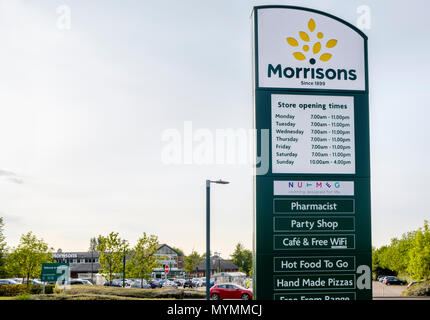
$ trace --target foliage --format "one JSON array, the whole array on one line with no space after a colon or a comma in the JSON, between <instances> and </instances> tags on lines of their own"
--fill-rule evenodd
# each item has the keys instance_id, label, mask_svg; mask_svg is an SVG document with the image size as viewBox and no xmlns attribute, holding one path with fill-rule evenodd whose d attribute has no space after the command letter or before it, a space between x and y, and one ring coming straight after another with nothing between
<instances>
[{"instance_id":1,"label":"foliage","mask_svg":"<svg viewBox=\"0 0 430 320\"><path fill-rule=\"evenodd\" d=\"M249 250L245 249L243 245L240 243L238 243L235 248L235 250L231 256L232 258L232 262L238 266L239 266L239 271L246 273L248 276L251 274L252 266L252 252Z\"/></svg>"},{"instance_id":2,"label":"foliage","mask_svg":"<svg viewBox=\"0 0 430 320\"><path fill-rule=\"evenodd\" d=\"M184 256L185 255L183 250L177 247L172 247L172 249L176 251L179 255Z\"/></svg>"},{"instance_id":3,"label":"foliage","mask_svg":"<svg viewBox=\"0 0 430 320\"><path fill-rule=\"evenodd\" d=\"M97 250L97 246L98 242L96 237L94 237L90 239L89 252L96 252Z\"/></svg>"},{"instance_id":4,"label":"foliage","mask_svg":"<svg viewBox=\"0 0 430 320\"><path fill-rule=\"evenodd\" d=\"M430 296L430 281L425 281L422 283L416 284L412 286L406 290L402 293L402 296Z\"/></svg>"},{"instance_id":5,"label":"foliage","mask_svg":"<svg viewBox=\"0 0 430 320\"><path fill-rule=\"evenodd\" d=\"M2 278L6 277L7 272L6 271L5 264L7 252L6 249L6 242L4 234L4 224L3 219L4 218L0 217L0 278Z\"/></svg>"},{"instance_id":6,"label":"foliage","mask_svg":"<svg viewBox=\"0 0 430 320\"><path fill-rule=\"evenodd\" d=\"M43 291L43 287L40 285L29 284L28 286L24 284L18 284L16 285L1 285L0 288L0 296L17 296L27 294L41 294ZM53 294L55 285L54 285L49 284L45 286L45 294Z\"/></svg>"},{"instance_id":7,"label":"foliage","mask_svg":"<svg viewBox=\"0 0 430 320\"><path fill-rule=\"evenodd\" d=\"M11 251L6 260L6 268L9 274L15 277L21 277L27 279L27 283L29 284L29 279L40 277L41 273L42 264L52 262L52 254L53 248L49 248L48 244L43 241L43 239L39 239L29 231L27 234L22 235L18 246Z\"/></svg>"},{"instance_id":8,"label":"foliage","mask_svg":"<svg viewBox=\"0 0 430 320\"><path fill-rule=\"evenodd\" d=\"M143 286L143 279L149 279L153 269L159 267L161 264L156 256L157 250L158 241L158 237L154 235L147 235L144 232L143 237L139 238L136 245L130 252L130 259L127 264L127 273L128 277L141 279L141 283Z\"/></svg>"},{"instance_id":9,"label":"foliage","mask_svg":"<svg viewBox=\"0 0 430 320\"><path fill-rule=\"evenodd\" d=\"M403 235L401 239L393 238L389 246L382 246L381 248L373 250L372 260L373 266L373 270L376 275L381 274L404 274L409 276L415 280L421 280L430 279L430 233L428 221L424 221L424 228L419 228L417 231L409 232Z\"/></svg>"},{"instance_id":10,"label":"foliage","mask_svg":"<svg viewBox=\"0 0 430 320\"><path fill-rule=\"evenodd\" d=\"M190 255L186 256L184 259L184 270L189 274L191 274L195 269L198 264L204 260L204 256L200 256L195 250L193 250Z\"/></svg>"},{"instance_id":11,"label":"foliage","mask_svg":"<svg viewBox=\"0 0 430 320\"><path fill-rule=\"evenodd\" d=\"M163 298L167 299L200 298L205 298L205 292L191 289L171 288L142 289L140 288L126 288L106 286L95 286L75 285L66 290L66 295L99 295L111 297L121 297L134 298L155 299ZM62 290L58 290L57 293L62 293Z\"/></svg>"},{"instance_id":12,"label":"foliage","mask_svg":"<svg viewBox=\"0 0 430 320\"><path fill-rule=\"evenodd\" d=\"M97 250L99 254L99 261L101 268L99 271L105 278L108 281L112 282L116 275L121 273L123 270L123 258L127 255L128 251L128 242L120 238L118 233L112 232L106 237L100 235L97 240Z\"/></svg>"},{"instance_id":13,"label":"foliage","mask_svg":"<svg viewBox=\"0 0 430 320\"><path fill-rule=\"evenodd\" d=\"M408 253L409 263L407 267L407 271L413 279L430 279L430 232L428 223L426 220L424 227L419 229L416 233L414 239L413 239L411 248Z\"/></svg>"}]
</instances>

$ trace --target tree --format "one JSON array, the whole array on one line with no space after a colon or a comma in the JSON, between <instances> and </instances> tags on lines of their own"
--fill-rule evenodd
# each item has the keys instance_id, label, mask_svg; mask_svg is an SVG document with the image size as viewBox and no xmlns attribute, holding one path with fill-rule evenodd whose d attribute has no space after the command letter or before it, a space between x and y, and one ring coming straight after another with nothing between
<instances>
[{"instance_id":1,"label":"tree","mask_svg":"<svg viewBox=\"0 0 430 320\"><path fill-rule=\"evenodd\" d=\"M190 255L186 256L184 259L184 270L189 274L194 271L196 266L205 259L204 258L204 257L199 255L195 250L193 250Z\"/></svg>"},{"instance_id":2,"label":"tree","mask_svg":"<svg viewBox=\"0 0 430 320\"><path fill-rule=\"evenodd\" d=\"M49 248L48 244L43 241L43 239L39 239L29 231L28 233L21 236L19 245L15 248L12 251L7 257L6 263L9 274L20 277L27 280L28 285L31 278L36 278L40 277L41 273L42 264L52 262L52 256L53 248Z\"/></svg>"},{"instance_id":3,"label":"tree","mask_svg":"<svg viewBox=\"0 0 430 320\"><path fill-rule=\"evenodd\" d=\"M238 266L240 271L245 273L249 275L252 268L252 252L249 250L245 249L243 245L240 243L238 243L235 248L235 250L231 256L232 258L232 262Z\"/></svg>"},{"instance_id":4,"label":"tree","mask_svg":"<svg viewBox=\"0 0 430 320\"><path fill-rule=\"evenodd\" d=\"M116 275L122 272L123 266L123 260L128 251L128 245L127 241L120 238L118 233L112 232L106 237L100 235L97 239L97 250L99 254L99 261L101 268L99 271L111 284Z\"/></svg>"},{"instance_id":5,"label":"tree","mask_svg":"<svg viewBox=\"0 0 430 320\"><path fill-rule=\"evenodd\" d=\"M136 245L130 251L130 260L127 266L127 272L131 277L141 279L141 284L143 287L143 279L149 279L153 269L159 267L161 264L157 256L158 237L154 235L147 235L144 232L143 237L139 238Z\"/></svg>"},{"instance_id":6,"label":"tree","mask_svg":"<svg viewBox=\"0 0 430 320\"><path fill-rule=\"evenodd\" d=\"M176 247L172 247L172 249L176 251L179 255L184 256L184 251L181 249Z\"/></svg>"},{"instance_id":7,"label":"tree","mask_svg":"<svg viewBox=\"0 0 430 320\"><path fill-rule=\"evenodd\" d=\"M401 274L404 276L410 275L414 280L422 280L430 278L430 234L428 221L424 221L424 228L420 228L416 231L410 232L403 234L401 239L393 238L389 246L385 246L373 251L372 256L373 269L376 274Z\"/></svg>"},{"instance_id":8,"label":"tree","mask_svg":"<svg viewBox=\"0 0 430 320\"><path fill-rule=\"evenodd\" d=\"M4 218L0 217L0 278L2 278L6 277L7 271L6 273L5 262L7 253L5 236L4 235L4 224L3 219Z\"/></svg>"},{"instance_id":9,"label":"tree","mask_svg":"<svg viewBox=\"0 0 430 320\"><path fill-rule=\"evenodd\" d=\"M428 221L425 221L424 228L421 228L416 232L412 247L408 255L410 261L407 268L408 273L416 280L422 280L430 278L430 231Z\"/></svg>"},{"instance_id":10,"label":"tree","mask_svg":"<svg viewBox=\"0 0 430 320\"><path fill-rule=\"evenodd\" d=\"M93 263L94 265L94 253L97 252L97 243L98 245L97 239L98 238L94 237L90 239L89 251L91 254L91 280L94 284L93 273L94 275Z\"/></svg>"}]
</instances>

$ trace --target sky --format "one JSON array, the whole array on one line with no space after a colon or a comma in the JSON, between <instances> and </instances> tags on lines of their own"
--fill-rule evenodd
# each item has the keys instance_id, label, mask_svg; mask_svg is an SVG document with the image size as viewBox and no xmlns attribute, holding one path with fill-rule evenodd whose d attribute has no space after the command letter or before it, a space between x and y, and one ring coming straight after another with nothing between
<instances>
[{"instance_id":1,"label":"sky","mask_svg":"<svg viewBox=\"0 0 430 320\"><path fill-rule=\"evenodd\" d=\"M252 129L252 74L251 13L253 5L274 4L266 1L226 0L140 1L0 0L0 199L0 215L5 221L5 233L9 247L17 246L21 234L31 231L55 249L66 251L86 251L91 237L116 231L133 245L144 232L157 235L160 242L180 248L188 254L193 250L203 253L205 249L205 180L222 178L232 183L212 186L211 249L227 259L238 242L252 250L253 191L252 163L218 164L181 163L167 164L164 157L166 132L179 132L184 152L187 129L210 135L227 128L248 130ZM430 95L428 76L430 72L428 32L430 24L427 14L430 4L426 1L410 0L407 4L390 1L279 1L275 4L298 5L328 12L356 25L361 14L356 9L365 4L370 10L370 28L363 30L369 38L369 61L372 213L372 241L376 248L389 243L390 239L421 227L430 216L427 201L430 191L430 158L428 122L430 118ZM193 147L198 146L198 137L194 137Z\"/></svg>"}]
</instances>

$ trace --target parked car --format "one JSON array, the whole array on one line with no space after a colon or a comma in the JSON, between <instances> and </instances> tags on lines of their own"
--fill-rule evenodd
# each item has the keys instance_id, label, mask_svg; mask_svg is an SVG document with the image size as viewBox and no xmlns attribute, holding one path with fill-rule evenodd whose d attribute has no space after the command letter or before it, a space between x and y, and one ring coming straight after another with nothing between
<instances>
[{"instance_id":1,"label":"parked car","mask_svg":"<svg viewBox=\"0 0 430 320\"><path fill-rule=\"evenodd\" d=\"M196 284L191 280L193 279L188 279L184 282L183 287L185 288L189 287L190 288L196 287Z\"/></svg>"},{"instance_id":2,"label":"parked car","mask_svg":"<svg viewBox=\"0 0 430 320\"><path fill-rule=\"evenodd\" d=\"M384 281L385 284L388 285L405 285L407 282L396 277L387 277Z\"/></svg>"},{"instance_id":3,"label":"parked car","mask_svg":"<svg viewBox=\"0 0 430 320\"><path fill-rule=\"evenodd\" d=\"M71 279L69 282L70 285L91 285L91 286L93 285L90 281L82 279Z\"/></svg>"},{"instance_id":4,"label":"parked car","mask_svg":"<svg viewBox=\"0 0 430 320\"><path fill-rule=\"evenodd\" d=\"M382 282L383 281L385 277L388 277L385 275L380 275L377 277L377 281Z\"/></svg>"},{"instance_id":5,"label":"parked car","mask_svg":"<svg viewBox=\"0 0 430 320\"><path fill-rule=\"evenodd\" d=\"M122 287L123 287L123 281L119 279L115 279L111 281L113 282L111 283L110 281L106 281L104 284L104 286ZM127 287L127 284L126 285Z\"/></svg>"},{"instance_id":6,"label":"parked car","mask_svg":"<svg viewBox=\"0 0 430 320\"><path fill-rule=\"evenodd\" d=\"M201 282L201 286L204 287L206 286L206 280L204 277ZM210 287L211 287L215 285L215 282L213 278L211 278L210 281Z\"/></svg>"},{"instance_id":7,"label":"parked car","mask_svg":"<svg viewBox=\"0 0 430 320\"><path fill-rule=\"evenodd\" d=\"M160 288L163 286L160 283L160 281L153 279L152 279L149 284L152 289L156 288Z\"/></svg>"},{"instance_id":8,"label":"parked car","mask_svg":"<svg viewBox=\"0 0 430 320\"><path fill-rule=\"evenodd\" d=\"M29 282L34 285L43 285L43 282L39 281L41 280L35 279L29 279ZM22 282L22 284L27 284L27 279L24 279Z\"/></svg>"},{"instance_id":9,"label":"parked car","mask_svg":"<svg viewBox=\"0 0 430 320\"><path fill-rule=\"evenodd\" d=\"M0 279L0 285L15 285L20 284L14 280L10 279Z\"/></svg>"},{"instance_id":10,"label":"parked car","mask_svg":"<svg viewBox=\"0 0 430 320\"><path fill-rule=\"evenodd\" d=\"M185 279L180 278L177 278L173 281L178 285L176 286L180 286L183 287L185 282Z\"/></svg>"},{"instance_id":11,"label":"parked car","mask_svg":"<svg viewBox=\"0 0 430 320\"><path fill-rule=\"evenodd\" d=\"M192 278L191 280L193 283L195 287L199 287L202 286L202 279L198 278Z\"/></svg>"},{"instance_id":12,"label":"parked car","mask_svg":"<svg viewBox=\"0 0 430 320\"><path fill-rule=\"evenodd\" d=\"M177 284L175 282L168 279L164 281L163 280L162 287L177 287Z\"/></svg>"},{"instance_id":13,"label":"parked car","mask_svg":"<svg viewBox=\"0 0 430 320\"><path fill-rule=\"evenodd\" d=\"M392 279L397 277L394 276L385 276L384 279L383 277L381 282L385 284L388 279Z\"/></svg>"},{"instance_id":14,"label":"parked car","mask_svg":"<svg viewBox=\"0 0 430 320\"><path fill-rule=\"evenodd\" d=\"M213 286L210 290L210 297L212 300L235 299L252 300L253 296L251 291L237 284L224 283L222 284L218 284Z\"/></svg>"},{"instance_id":15,"label":"parked car","mask_svg":"<svg viewBox=\"0 0 430 320\"><path fill-rule=\"evenodd\" d=\"M151 288L151 287L144 278L143 280L140 279L133 279L133 281L131 285L132 288L141 288L146 289Z\"/></svg>"}]
</instances>

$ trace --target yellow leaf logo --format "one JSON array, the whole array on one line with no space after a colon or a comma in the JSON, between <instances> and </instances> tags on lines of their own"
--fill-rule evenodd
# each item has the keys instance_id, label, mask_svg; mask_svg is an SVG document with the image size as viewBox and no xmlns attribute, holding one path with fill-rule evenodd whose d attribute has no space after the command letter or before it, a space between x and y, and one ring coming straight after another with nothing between
<instances>
[{"instance_id":1,"label":"yellow leaf logo","mask_svg":"<svg viewBox=\"0 0 430 320\"><path fill-rule=\"evenodd\" d=\"M323 40L324 36L324 33L315 31L317 26L315 20L311 18L308 22L307 25L309 32L299 31L298 35L299 35L298 41L295 37L287 37L286 40L289 45L293 47L299 47L296 49L302 48L303 52L298 51L294 51L292 54L295 59L301 61L306 60L308 55L310 64L315 64L317 59L323 62L329 61L333 57L332 53L325 52L321 52L322 48L322 43L325 43L325 48L331 49L337 46L338 40L334 39L331 39L326 42ZM304 41L301 44L300 41ZM312 50L310 51L310 47Z\"/></svg>"},{"instance_id":2,"label":"yellow leaf logo","mask_svg":"<svg viewBox=\"0 0 430 320\"><path fill-rule=\"evenodd\" d=\"M327 49L328 48L332 48L336 46L337 42L337 40L333 39L329 40L326 44Z\"/></svg>"},{"instance_id":3,"label":"yellow leaf logo","mask_svg":"<svg viewBox=\"0 0 430 320\"><path fill-rule=\"evenodd\" d=\"M287 41L291 46L297 47L299 45L297 40L295 38L289 37L288 36Z\"/></svg>"},{"instance_id":4,"label":"yellow leaf logo","mask_svg":"<svg viewBox=\"0 0 430 320\"><path fill-rule=\"evenodd\" d=\"M321 55L320 58L321 61L327 61L331 59L332 55L328 53L325 53Z\"/></svg>"},{"instance_id":5,"label":"yellow leaf logo","mask_svg":"<svg viewBox=\"0 0 430 320\"><path fill-rule=\"evenodd\" d=\"M300 52L294 52L293 55L297 60L305 60L306 58L304 54Z\"/></svg>"}]
</instances>

